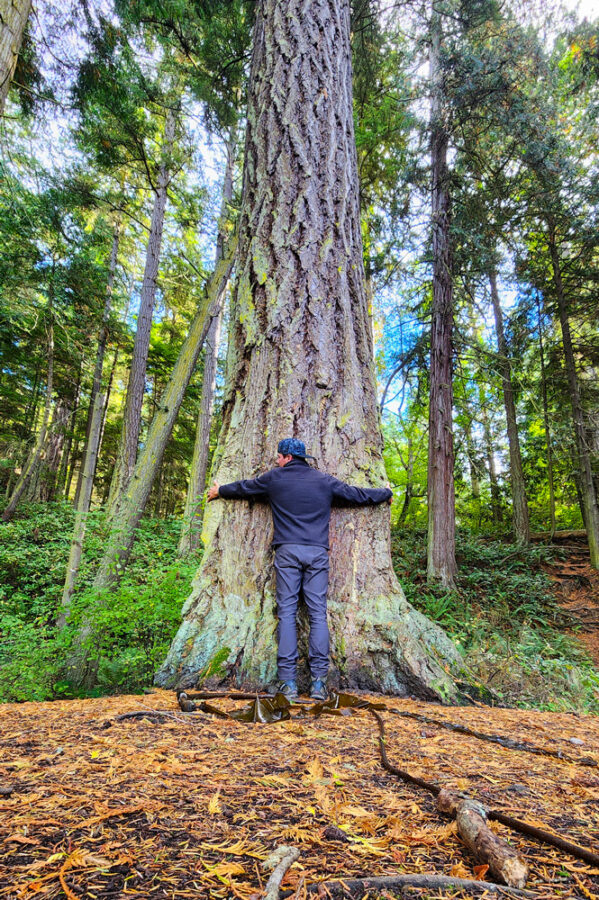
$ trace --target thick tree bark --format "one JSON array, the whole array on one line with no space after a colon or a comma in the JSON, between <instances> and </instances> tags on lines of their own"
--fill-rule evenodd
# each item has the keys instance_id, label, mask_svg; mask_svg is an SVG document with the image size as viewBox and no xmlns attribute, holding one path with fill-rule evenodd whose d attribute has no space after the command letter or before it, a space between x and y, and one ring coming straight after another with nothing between
<instances>
[{"instance_id":1,"label":"thick tree bark","mask_svg":"<svg viewBox=\"0 0 599 900\"><path fill-rule=\"evenodd\" d=\"M385 480L376 400L370 323L364 286L355 142L353 133L348 0L262 0L257 9L250 80L239 259L232 305L227 380L222 429L212 469L218 483L256 475L274 464L278 439L290 435L304 439L324 470L354 484L382 485ZM409 606L394 576L390 556L389 510L385 508L333 510L331 522L331 563L329 601L332 664L331 681L398 693L415 692L432 697L455 696L454 684L442 664L458 664L455 650L442 631ZM193 677L221 648L229 648L228 666L238 682L261 683L275 675L275 612L271 514L267 505L216 501L205 512L203 538L207 551L183 613L185 618L156 681L166 686ZM306 654L306 624L300 626L300 657ZM301 661L300 679L307 676L305 664Z\"/></svg>"},{"instance_id":2,"label":"thick tree bark","mask_svg":"<svg viewBox=\"0 0 599 900\"><path fill-rule=\"evenodd\" d=\"M209 443L216 383L218 344L219 346L224 302L224 296L220 302L221 311L213 320L206 338L202 390L194 447L178 552L181 557L200 547L201 541L202 499L205 488L209 453ZM227 146L227 162L223 184L222 197L215 257L215 269L220 262L224 251L224 228L233 194L233 177L235 162L235 142L236 126L233 127Z\"/></svg>"},{"instance_id":3,"label":"thick tree bark","mask_svg":"<svg viewBox=\"0 0 599 900\"><path fill-rule=\"evenodd\" d=\"M577 467L578 471L584 522L587 530L591 565L599 569L599 511L591 461L591 456L588 444L573 347L571 333L556 236L556 228L553 219L548 216L548 243L552 267L554 286L558 306L566 371L571 402L577 454Z\"/></svg>"},{"instance_id":4,"label":"thick tree bark","mask_svg":"<svg viewBox=\"0 0 599 900\"><path fill-rule=\"evenodd\" d=\"M17 61L31 7L31 0L0 0L0 117L4 112L6 100Z\"/></svg>"},{"instance_id":5,"label":"thick tree bark","mask_svg":"<svg viewBox=\"0 0 599 900\"><path fill-rule=\"evenodd\" d=\"M2 514L2 521L10 521L23 494L28 487L32 476L38 466L40 458L46 443L47 432L51 414L54 371L54 322L53 293L54 265L53 263L48 301L47 352L47 368L46 391L44 410L41 425L36 442L25 464L7 505Z\"/></svg>"},{"instance_id":6,"label":"thick tree bark","mask_svg":"<svg viewBox=\"0 0 599 900\"><path fill-rule=\"evenodd\" d=\"M76 491L75 505L79 509L79 499L82 487L82 483L86 469L86 457L90 440L92 422L96 407L96 396L101 390L104 359L108 339L112 299L112 295L117 264L120 238L121 221L119 216L114 225L112 242L101 327L98 336L98 341L94 371L92 383L86 428L86 436L80 473ZM101 421L98 425L98 438L100 433ZM96 461L99 446L96 449Z\"/></svg>"},{"instance_id":7,"label":"thick tree bark","mask_svg":"<svg viewBox=\"0 0 599 900\"><path fill-rule=\"evenodd\" d=\"M163 161L160 167L156 187L140 299L133 353L129 375L120 445L112 480L108 505L108 518L114 517L131 478L137 457L149 346L162 242L162 236L170 176L169 163L175 136L175 114L169 109L166 115L165 129L163 141Z\"/></svg>"},{"instance_id":8,"label":"thick tree bark","mask_svg":"<svg viewBox=\"0 0 599 900\"><path fill-rule=\"evenodd\" d=\"M510 479L512 502L512 517L514 537L517 543L528 544L530 531L528 507L520 448L520 444L509 353L503 322L503 316L497 286L496 272L491 268L488 273L495 322L498 347L498 365L501 375L507 428L510 462Z\"/></svg>"},{"instance_id":9,"label":"thick tree bark","mask_svg":"<svg viewBox=\"0 0 599 900\"><path fill-rule=\"evenodd\" d=\"M454 578L457 571L455 555L455 516L452 365L453 343L453 263L450 228L451 214L450 178L447 162L448 138L441 61L442 28L439 14L433 10L431 25L430 61L432 90L431 103L431 182L432 206L433 297L431 315L428 484L428 528L427 573L428 580L450 588L454 586Z\"/></svg>"}]
</instances>

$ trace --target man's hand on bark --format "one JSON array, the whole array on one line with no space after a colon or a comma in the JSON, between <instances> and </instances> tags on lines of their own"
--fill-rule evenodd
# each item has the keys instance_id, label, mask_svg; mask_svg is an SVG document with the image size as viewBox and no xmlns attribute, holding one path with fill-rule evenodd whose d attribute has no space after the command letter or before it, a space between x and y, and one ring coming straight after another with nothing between
<instances>
[{"instance_id":1,"label":"man's hand on bark","mask_svg":"<svg viewBox=\"0 0 599 900\"><path fill-rule=\"evenodd\" d=\"M218 499L219 495L219 489L220 485L215 481L212 486L209 490L207 494L207 498L208 502Z\"/></svg>"},{"instance_id":2,"label":"man's hand on bark","mask_svg":"<svg viewBox=\"0 0 599 900\"><path fill-rule=\"evenodd\" d=\"M387 501L389 505L391 505L393 501L393 496L391 496ZM392 491L391 485L390 482L387 482L387 488Z\"/></svg>"}]
</instances>

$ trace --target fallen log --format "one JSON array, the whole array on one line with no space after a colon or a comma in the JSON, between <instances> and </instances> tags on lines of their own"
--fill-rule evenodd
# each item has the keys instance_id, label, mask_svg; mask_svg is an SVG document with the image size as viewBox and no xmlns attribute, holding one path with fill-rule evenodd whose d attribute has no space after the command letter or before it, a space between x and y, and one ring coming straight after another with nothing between
<instances>
[{"instance_id":1,"label":"fallen log","mask_svg":"<svg viewBox=\"0 0 599 900\"><path fill-rule=\"evenodd\" d=\"M547 542L559 542L563 540L574 539L587 539L587 532L583 529L578 530L566 530L553 532L547 531L544 532L530 533L530 541Z\"/></svg>"},{"instance_id":2,"label":"fallen log","mask_svg":"<svg viewBox=\"0 0 599 900\"><path fill-rule=\"evenodd\" d=\"M451 891L466 890L473 894L478 893L486 896L490 894L509 897L537 898L539 894L485 881L480 881L447 876L412 874L401 874L401 875L355 878L345 878L333 881L322 881L305 886L306 895L320 895L322 887L327 892L323 895L335 898L352 897L360 898L370 891L397 891L402 892L404 888L422 888L437 891L447 889ZM294 890L286 890L280 894L280 898L291 898Z\"/></svg>"},{"instance_id":3,"label":"fallen log","mask_svg":"<svg viewBox=\"0 0 599 900\"><path fill-rule=\"evenodd\" d=\"M483 805L474 800L461 797L443 788L437 796L436 805L440 812L451 815L455 817L460 836L466 845L480 862L488 865L493 876L509 886L521 889L525 886L528 874L528 868L523 858L514 849L490 830L487 824L487 811Z\"/></svg>"}]
</instances>

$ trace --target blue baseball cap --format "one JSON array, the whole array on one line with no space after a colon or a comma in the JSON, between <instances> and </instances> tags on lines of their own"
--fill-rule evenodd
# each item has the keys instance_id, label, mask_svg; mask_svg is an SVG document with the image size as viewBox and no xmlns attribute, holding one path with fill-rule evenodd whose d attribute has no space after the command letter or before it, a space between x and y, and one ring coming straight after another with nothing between
<instances>
[{"instance_id":1,"label":"blue baseball cap","mask_svg":"<svg viewBox=\"0 0 599 900\"><path fill-rule=\"evenodd\" d=\"M294 438L287 438L280 441L277 448L278 452L284 456L290 455L303 458L317 459L313 456L307 454L304 442Z\"/></svg>"}]
</instances>

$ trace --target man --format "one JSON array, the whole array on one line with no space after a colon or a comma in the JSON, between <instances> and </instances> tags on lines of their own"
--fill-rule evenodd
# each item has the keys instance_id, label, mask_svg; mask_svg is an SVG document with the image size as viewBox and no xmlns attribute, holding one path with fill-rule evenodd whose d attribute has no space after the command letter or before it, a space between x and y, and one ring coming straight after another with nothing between
<instances>
[{"instance_id":1,"label":"man","mask_svg":"<svg viewBox=\"0 0 599 900\"><path fill-rule=\"evenodd\" d=\"M331 506L335 503L360 506L391 502L392 494L390 488L372 489L351 486L310 466L304 442L294 438L286 438L278 444L277 468L250 480L243 480L224 485L214 483L207 496L210 502L219 498L230 500L243 499L269 502L273 515L278 625L278 689L292 702L298 698L296 676L298 653L297 645L296 618L299 595L302 590L310 619L309 662L312 681L310 697L323 701L327 696L326 680L329 662L329 635L326 611L329 563L329 526Z\"/></svg>"}]
</instances>

